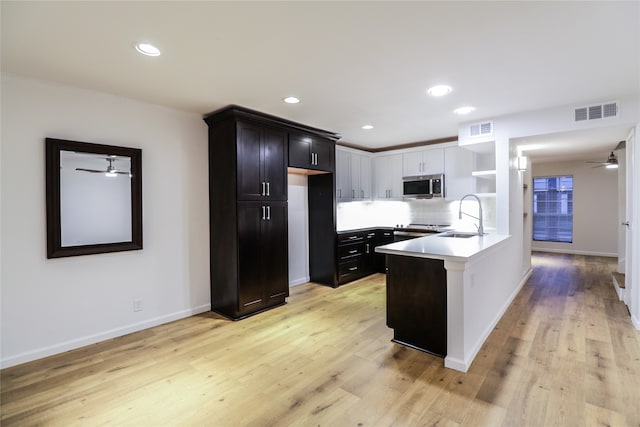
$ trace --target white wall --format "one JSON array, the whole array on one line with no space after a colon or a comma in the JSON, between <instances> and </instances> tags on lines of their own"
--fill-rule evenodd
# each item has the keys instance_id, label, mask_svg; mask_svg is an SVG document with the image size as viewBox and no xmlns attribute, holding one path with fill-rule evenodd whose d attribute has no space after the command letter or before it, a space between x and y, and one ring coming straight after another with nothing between
<instances>
[{"instance_id":1,"label":"white wall","mask_svg":"<svg viewBox=\"0 0 640 427\"><path fill-rule=\"evenodd\" d=\"M207 128L200 116L119 97L62 85L3 74L1 84L1 245L0 259L1 325L1 364L6 367L208 310L209 304ZM144 250L56 259L46 259L44 137L142 148ZM133 299L143 300L143 311L133 312Z\"/></svg>"},{"instance_id":2,"label":"white wall","mask_svg":"<svg viewBox=\"0 0 640 427\"><path fill-rule=\"evenodd\" d=\"M288 177L288 251L289 285L293 286L304 283L309 282L309 260L308 225L308 184L307 177L303 175L289 174Z\"/></svg>"},{"instance_id":3,"label":"white wall","mask_svg":"<svg viewBox=\"0 0 640 427\"><path fill-rule=\"evenodd\" d=\"M584 161L572 161L568 162L544 163L532 163L532 177L570 175L574 177L574 196L573 243L564 243L532 241L532 250L580 254L608 256L617 257L618 242L618 171L601 167L595 168Z\"/></svg>"}]
</instances>

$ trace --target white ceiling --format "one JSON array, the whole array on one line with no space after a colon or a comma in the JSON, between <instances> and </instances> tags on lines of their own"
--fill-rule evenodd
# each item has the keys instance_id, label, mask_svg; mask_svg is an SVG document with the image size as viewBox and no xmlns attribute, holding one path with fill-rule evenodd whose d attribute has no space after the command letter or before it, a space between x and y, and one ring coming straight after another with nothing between
<instances>
[{"instance_id":1,"label":"white ceiling","mask_svg":"<svg viewBox=\"0 0 640 427\"><path fill-rule=\"evenodd\" d=\"M456 136L459 123L558 106L608 101L624 96L640 96L640 2L372 2L366 1L344 2L150 2L46 2L1 1L2 71L65 83L204 114L229 104L237 104L342 134L342 141L372 148ZM151 42L162 50L161 57L142 57L132 47L136 41ZM424 90L439 82L453 86L453 92L445 98L429 98ZM464 105L475 105L476 111L466 116L456 116L451 110ZM623 129L597 138L615 146ZM303 100L297 105L284 104L281 99L292 94ZM374 124L374 130L361 130L363 124Z\"/></svg>"}]
</instances>

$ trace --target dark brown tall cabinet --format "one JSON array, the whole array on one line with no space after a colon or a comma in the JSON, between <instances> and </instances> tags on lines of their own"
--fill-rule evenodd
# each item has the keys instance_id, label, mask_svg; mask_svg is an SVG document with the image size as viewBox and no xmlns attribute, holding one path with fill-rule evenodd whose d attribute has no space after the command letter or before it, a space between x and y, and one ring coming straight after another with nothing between
<instances>
[{"instance_id":1,"label":"dark brown tall cabinet","mask_svg":"<svg viewBox=\"0 0 640 427\"><path fill-rule=\"evenodd\" d=\"M233 319L240 319L285 303L289 294L288 263L287 174L289 163L289 144L292 139L299 138L333 137L330 153L326 153L326 147L321 145L323 162L329 156L333 157L336 135L241 107L229 106L203 117L209 128L210 253L211 279L211 309ZM335 204L333 198L324 202L324 210L331 220L321 223L323 227L331 226L333 230L320 230L323 238L335 232ZM314 164L318 156L309 151L309 161ZM310 246L315 245L311 240L312 233L310 229ZM333 183L333 173L328 176Z\"/></svg>"}]
</instances>

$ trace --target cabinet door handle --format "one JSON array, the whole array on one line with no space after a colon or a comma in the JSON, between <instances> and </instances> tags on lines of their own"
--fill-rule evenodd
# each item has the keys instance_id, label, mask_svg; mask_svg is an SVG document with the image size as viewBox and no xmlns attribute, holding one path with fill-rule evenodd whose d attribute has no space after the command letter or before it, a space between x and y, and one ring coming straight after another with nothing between
<instances>
[{"instance_id":1,"label":"cabinet door handle","mask_svg":"<svg viewBox=\"0 0 640 427\"><path fill-rule=\"evenodd\" d=\"M361 198L364 198L364 191L365 190L361 189Z\"/></svg>"},{"instance_id":2,"label":"cabinet door handle","mask_svg":"<svg viewBox=\"0 0 640 427\"><path fill-rule=\"evenodd\" d=\"M264 181L260 184L262 184L262 190L261 195L264 196L265 196L266 190L266 186Z\"/></svg>"},{"instance_id":3,"label":"cabinet door handle","mask_svg":"<svg viewBox=\"0 0 640 427\"><path fill-rule=\"evenodd\" d=\"M366 246L365 244L366 252L368 255L370 252L370 246L367 242Z\"/></svg>"},{"instance_id":4,"label":"cabinet door handle","mask_svg":"<svg viewBox=\"0 0 640 427\"><path fill-rule=\"evenodd\" d=\"M355 189L352 189L352 198L355 198Z\"/></svg>"},{"instance_id":5,"label":"cabinet door handle","mask_svg":"<svg viewBox=\"0 0 640 427\"><path fill-rule=\"evenodd\" d=\"M349 271L354 271L358 269L358 267L353 267L349 268Z\"/></svg>"},{"instance_id":6,"label":"cabinet door handle","mask_svg":"<svg viewBox=\"0 0 640 427\"><path fill-rule=\"evenodd\" d=\"M317 167L318 163L318 153L315 153L315 164Z\"/></svg>"},{"instance_id":7,"label":"cabinet door handle","mask_svg":"<svg viewBox=\"0 0 640 427\"><path fill-rule=\"evenodd\" d=\"M262 206L262 220L266 220L266 207L264 206Z\"/></svg>"},{"instance_id":8,"label":"cabinet door handle","mask_svg":"<svg viewBox=\"0 0 640 427\"><path fill-rule=\"evenodd\" d=\"M267 220L271 221L269 220L271 220L270 210L270 206L267 206Z\"/></svg>"},{"instance_id":9,"label":"cabinet door handle","mask_svg":"<svg viewBox=\"0 0 640 427\"><path fill-rule=\"evenodd\" d=\"M266 196L270 196L270 184L268 181L266 184Z\"/></svg>"},{"instance_id":10,"label":"cabinet door handle","mask_svg":"<svg viewBox=\"0 0 640 427\"><path fill-rule=\"evenodd\" d=\"M626 222L623 222L620 224L628 227L630 225L629 221L624 221Z\"/></svg>"},{"instance_id":11,"label":"cabinet door handle","mask_svg":"<svg viewBox=\"0 0 640 427\"><path fill-rule=\"evenodd\" d=\"M350 236L349 239L351 240L355 240L359 238L358 236Z\"/></svg>"}]
</instances>

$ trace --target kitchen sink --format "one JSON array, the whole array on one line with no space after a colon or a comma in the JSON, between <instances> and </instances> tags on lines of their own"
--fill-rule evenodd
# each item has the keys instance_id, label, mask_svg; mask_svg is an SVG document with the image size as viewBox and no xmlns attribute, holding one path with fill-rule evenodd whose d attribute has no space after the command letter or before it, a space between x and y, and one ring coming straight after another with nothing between
<instances>
[{"instance_id":1,"label":"kitchen sink","mask_svg":"<svg viewBox=\"0 0 640 427\"><path fill-rule=\"evenodd\" d=\"M463 238L469 238L475 236L479 235L478 234L477 232L465 232L452 231L441 234L439 234L439 237Z\"/></svg>"}]
</instances>

